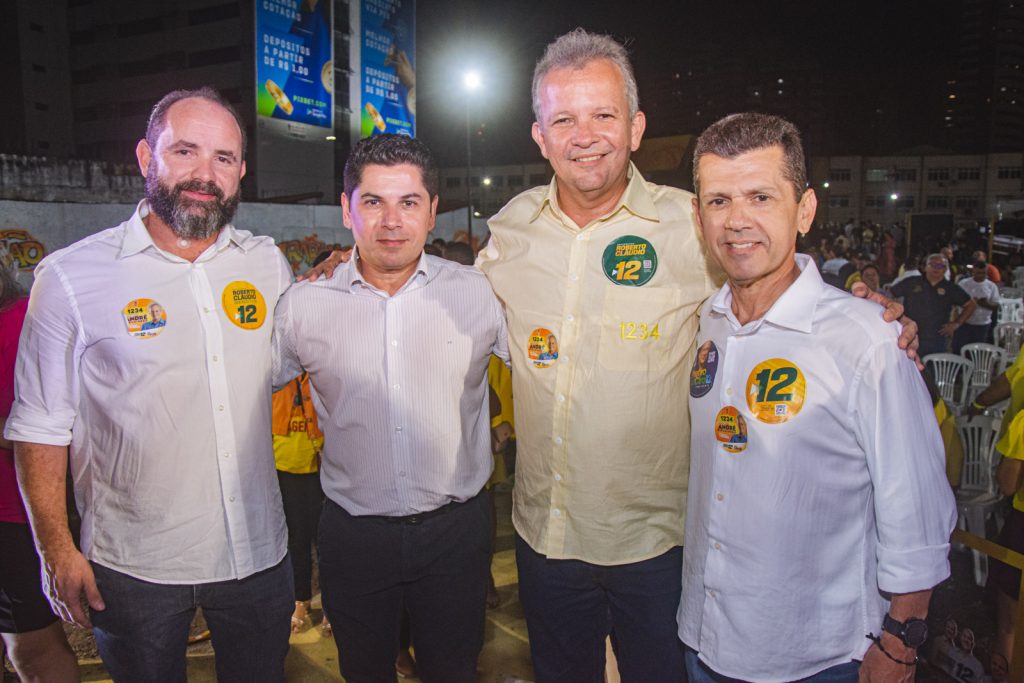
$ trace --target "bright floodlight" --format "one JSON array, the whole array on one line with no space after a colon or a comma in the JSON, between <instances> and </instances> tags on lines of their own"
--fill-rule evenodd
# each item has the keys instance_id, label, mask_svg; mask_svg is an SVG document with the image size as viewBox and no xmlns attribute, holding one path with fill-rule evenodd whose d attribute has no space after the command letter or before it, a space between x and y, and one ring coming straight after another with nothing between
<instances>
[{"instance_id":1,"label":"bright floodlight","mask_svg":"<svg viewBox=\"0 0 1024 683\"><path fill-rule=\"evenodd\" d=\"M484 177L482 180L483 185L488 186L492 185L492 179L489 177Z\"/></svg>"},{"instance_id":2,"label":"bright floodlight","mask_svg":"<svg viewBox=\"0 0 1024 683\"><path fill-rule=\"evenodd\" d=\"M823 182L823 186L826 190L827 189L830 187L830 183L828 181L824 181L826 182Z\"/></svg>"},{"instance_id":3,"label":"bright floodlight","mask_svg":"<svg viewBox=\"0 0 1024 683\"><path fill-rule=\"evenodd\" d=\"M466 89L472 91L480 87L481 83L481 78L479 73L474 70L465 72L463 79L463 82Z\"/></svg>"},{"instance_id":4,"label":"bright floodlight","mask_svg":"<svg viewBox=\"0 0 1024 683\"><path fill-rule=\"evenodd\" d=\"M892 193L890 196L890 198L894 201L898 199L899 197L900 196L896 193Z\"/></svg>"}]
</instances>

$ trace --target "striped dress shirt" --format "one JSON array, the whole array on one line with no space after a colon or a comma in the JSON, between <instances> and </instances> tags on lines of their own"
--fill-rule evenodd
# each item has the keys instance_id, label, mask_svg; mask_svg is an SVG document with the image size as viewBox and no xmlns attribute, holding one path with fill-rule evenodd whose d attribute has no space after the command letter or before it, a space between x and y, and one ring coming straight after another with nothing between
<instances>
[{"instance_id":1,"label":"striped dress shirt","mask_svg":"<svg viewBox=\"0 0 1024 683\"><path fill-rule=\"evenodd\" d=\"M503 310L484 276L475 269L423 254L410 280L392 296L366 283L358 270L358 248L352 260L337 269L333 278L295 284L282 298L275 313L274 346L275 387L286 383L305 369L310 375L318 417L325 439L320 477L326 496L353 515L401 516L432 510L454 501L464 501L476 495L486 483L493 465L490 449L487 368L491 353L508 362L507 335Z\"/></svg>"}]
</instances>

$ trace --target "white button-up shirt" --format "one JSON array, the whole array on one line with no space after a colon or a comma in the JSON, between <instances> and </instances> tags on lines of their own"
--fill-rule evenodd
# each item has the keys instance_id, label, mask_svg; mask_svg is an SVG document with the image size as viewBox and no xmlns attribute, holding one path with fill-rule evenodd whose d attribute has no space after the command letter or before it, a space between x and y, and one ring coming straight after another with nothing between
<instances>
[{"instance_id":1,"label":"white button-up shirt","mask_svg":"<svg viewBox=\"0 0 1024 683\"><path fill-rule=\"evenodd\" d=\"M271 443L271 338L274 305L292 280L289 266L271 239L227 226L194 264L157 248L141 220L149 211L144 201L130 220L51 254L38 267L21 339L16 374L16 399L4 433L9 440L68 446L76 496L82 516L82 548L88 559L143 580L170 584L199 583L241 578L277 564L285 555L287 538Z\"/></svg>"},{"instance_id":2,"label":"white button-up shirt","mask_svg":"<svg viewBox=\"0 0 1024 683\"><path fill-rule=\"evenodd\" d=\"M402 516L435 509L453 501L465 501L480 492L492 470L487 370L491 353L508 362L506 325L502 309L482 272L434 256L421 255L416 273L392 296L368 284L358 272L358 248L351 261L338 268L332 278L300 283L291 288L278 305L275 326L275 385L282 385L306 369L310 376L320 428L325 433L320 476L326 495L352 515Z\"/></svg>"},{"instance_id":3,"label":"white button-up shirt","mask_svg":"<svg viewBox=\"0 0 1024 683\"><path fill-rule=\"evenodd\" d=\"M864 634L879 633L887 602L880 592L901 593L930 589L949 575L948 538L957 518L953 497L945 478L943 448L927 391L913 363L897 348L897 326L883 323L879 307L825 285L810 259L797 255L802 273L762 318L741 326L731 310L732 294L728 284L703 306L699 343L714 342L716 355L692 372L690 405L693 437L681 604L678 615L680 636L715 672L752 681L792 681L862 656L871 643Z\"/></svg>"}]
</instances>

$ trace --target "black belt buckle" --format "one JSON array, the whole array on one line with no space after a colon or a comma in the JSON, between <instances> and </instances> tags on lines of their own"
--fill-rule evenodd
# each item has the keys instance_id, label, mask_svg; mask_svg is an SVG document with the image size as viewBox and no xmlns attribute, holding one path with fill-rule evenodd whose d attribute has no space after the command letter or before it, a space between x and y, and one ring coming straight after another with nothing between
<instances>
[{"instance_id":1,"label":"black belt buckle","mask_svg":"<svg viewBox=\"0 0 1024 683\"><path fill-rule=\"evenodd\" d=\"M424 516L421 514L415 514L405 517L403 520L404 523L410 525L416 525L420 524L423 520Z\"/></svg>"}]
</instances>

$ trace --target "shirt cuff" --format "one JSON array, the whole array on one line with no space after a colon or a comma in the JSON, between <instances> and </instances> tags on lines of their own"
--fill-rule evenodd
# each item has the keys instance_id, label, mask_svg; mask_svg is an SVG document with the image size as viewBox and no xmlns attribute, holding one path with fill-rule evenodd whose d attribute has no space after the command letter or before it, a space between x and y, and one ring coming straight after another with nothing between
<instances>
[{"instance_id":1,"label":"shirt cuff","mask_svg":"<svg viewBox=\"0 0 1024 683\"><path fill-rule=\"evenodd\" d=\"M55 419L54 415L43 412L37 412L26 408L23 404L15 403L7 420L4 432L4 438L15 441L56 446L68 446L72 440L71 427L73 420L66 422Z\"/></svg>"},{"instance_id":2,"label":"shirt cuff","mask_svg":"<svg viewBox=\"0 0 1024 683\"><path fill-rule=\"evenodd\" d=\"M877 551L878 565L877 579L879 588L883 591L898 594L929 590L950 576L950 567L948 557L950 546L948 542L940 545L909 549L893 549L879 546Z\"/></svg>"}]
</instances>

